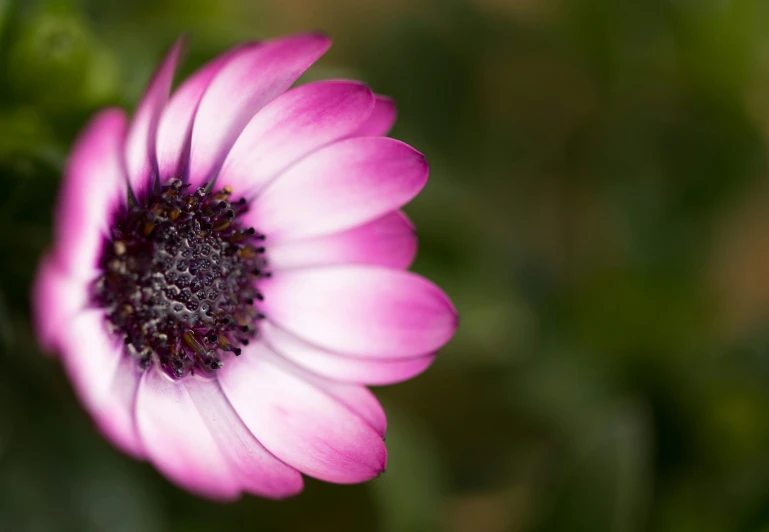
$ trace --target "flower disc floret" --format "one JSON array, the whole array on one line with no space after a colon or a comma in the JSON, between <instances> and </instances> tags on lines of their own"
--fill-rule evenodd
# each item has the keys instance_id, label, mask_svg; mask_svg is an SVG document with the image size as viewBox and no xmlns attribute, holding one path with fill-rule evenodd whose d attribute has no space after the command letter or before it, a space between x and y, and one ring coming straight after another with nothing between
<instances>
[{"instance_id":1,"label":"flower disc floret","mask_svg":"<svg viewBox=\"0 0 769 532\"><path fill-rule=\"evenodd\" d=\"M119 213L112 228L111 241L105 245L101 260L102 273L94 287L94 298L97 304L104 307L112 331L123 338L127 351L145 368L155 361L171 376L180 378L194 371L207 372L222 367L224 353L240 354L240 347L255 337L259 315L252 303L261 297L254 284L264 273L262 237L253 228L243 227L238 217L248 209L246 201L230 202L231 189L224 189L211 194L204 186L188 194L188 187L177 179L166 186L145 205L135 202Z\"/></svg>"}]
</instances>

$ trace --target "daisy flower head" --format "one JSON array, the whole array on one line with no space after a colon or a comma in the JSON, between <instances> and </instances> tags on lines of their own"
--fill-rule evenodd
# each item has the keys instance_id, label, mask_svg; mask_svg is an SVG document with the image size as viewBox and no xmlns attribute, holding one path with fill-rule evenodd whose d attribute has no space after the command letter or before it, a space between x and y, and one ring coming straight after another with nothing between
<instances>
[{"instance_id":1,"label":"daisy flower head","mask_svg":"<svg viewBox=\"0 0 769 532\"><path fill-rule=\"evenodd\" d=\"M130 122L122 109L105 109L94 116L75 143L64 175L55 215L53 247L41 261L32 297L37 331L42 348L59 354L79 398L101 432L119 449L138 459L147 460L176 485L201 496L227 501L247 492L275 499L301 492L302 474L335 483L357 483L373 478L385 469L385 413L367 386L405 381L426 369L457 328L457 315L448 297L432 283L407 271L417 247L413 225L399 209L417 195L427 180L428 166L423 156L408 145L385 136L395 120L394 104L359 82L334 80L290 87L331 45L327 36L308 34L242 45L211 61L170 92L182 44L177 43L162 62Z\"/></svg>"}]
</instances>

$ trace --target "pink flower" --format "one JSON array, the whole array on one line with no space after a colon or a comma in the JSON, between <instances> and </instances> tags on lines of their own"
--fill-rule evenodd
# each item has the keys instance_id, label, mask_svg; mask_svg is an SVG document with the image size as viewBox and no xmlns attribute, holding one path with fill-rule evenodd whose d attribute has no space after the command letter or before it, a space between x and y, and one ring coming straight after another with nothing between
<instances>
[{"instance_id":1,"label":"pink flower","mask_svg":"<svg viewBox=\"0 0 769 532\"><path fill-rule=\"evenodd\" d=\"M415 229L399 209L417 195L427 180L428 166L422 155L404 143L385 137L396 116L392 102L354 81L322 81L288 89L331 45L327 37L311 34L239 46L204 66L168 97L181 46L177 44L162 63L130 123L121 109L106 109L95 116L75 144L66 170L55 217L53 249L41 262L33 297L39 340L45 349L59 353L80 399L103 434L126 454L149 461L174 483L196 494L222 500L237 498L242 491L275 498L292 496L303 489L302 473L332 483L358 483L375 477L385 469L385 413L367 386L405 381L426 369L457 328L457 315L448 297L432 283L406 271L416 253Z\"/></svg>"}]
</instances>

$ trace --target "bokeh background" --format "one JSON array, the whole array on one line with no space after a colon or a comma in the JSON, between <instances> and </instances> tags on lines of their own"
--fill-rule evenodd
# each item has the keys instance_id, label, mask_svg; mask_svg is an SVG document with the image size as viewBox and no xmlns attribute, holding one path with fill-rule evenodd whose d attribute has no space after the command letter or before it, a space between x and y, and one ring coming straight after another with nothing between
<instances>
[{"instance_id":1,"label":"bokeh background","mask_svg":"<svg viewBox=\"0 0 769 532\"><path fill-rule=\"evenodd\" d=\"M769 531L769 2L762 0L409 0L0 0L0 531L211 531L215 530L400 532L619 531ZM461 314L460 330L429 371L412 381L376 391L389 413L389 468L381 478L360 486L335 486L309 480L301 497L277 503L248 496L231 506L205 502L175 489L149 466L119 454L94 431L57 362L39 353L30 326L28 294L37 259L50 241L52 204L70 143L91 112L110 103L133 108L158 60L180 32L192 37L183 75L237 42L314 29L328 31L336 44L305 79L353 77L396 99L401 113L393 135L416 146L431 160L431 180L423 194L406 209L418 226L421 245L415 270L437 281L453 298Z\"/></svg>"}]
</instances>

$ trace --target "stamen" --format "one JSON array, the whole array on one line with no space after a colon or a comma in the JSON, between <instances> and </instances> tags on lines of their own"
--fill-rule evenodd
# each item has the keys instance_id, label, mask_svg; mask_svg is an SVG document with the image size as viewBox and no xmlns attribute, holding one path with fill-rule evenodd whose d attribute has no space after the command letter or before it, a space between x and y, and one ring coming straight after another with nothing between
<instances>
[{"instance_id":1,"label":"stamen","mask_svg":"<svg viewBox=\"0 0 769 532\"><path fill-rule=\"evenodd\" d=\"M121 212L111 232L112 244L105 247L101 261L102 275L93 285L94 301L105 309L111 331L123 337L126 352L144 369L156 363L173 378L181 378L196 371L204 373L222 368L222 358L227 353L242 354L239 345L246 345L257 335L256 322L264 317L252 304L264 297L254 289L256 281L264 275L264 248L255 246L254 242L265 239L253 227L242 227L238 217L249 209L244 197L232 204L229 200L233 189L227 187L212 193L206 185L189 194L183 192L190 186L175 178L149 199L147 207L136 202Z\"/></svg>"}]
</instances>

